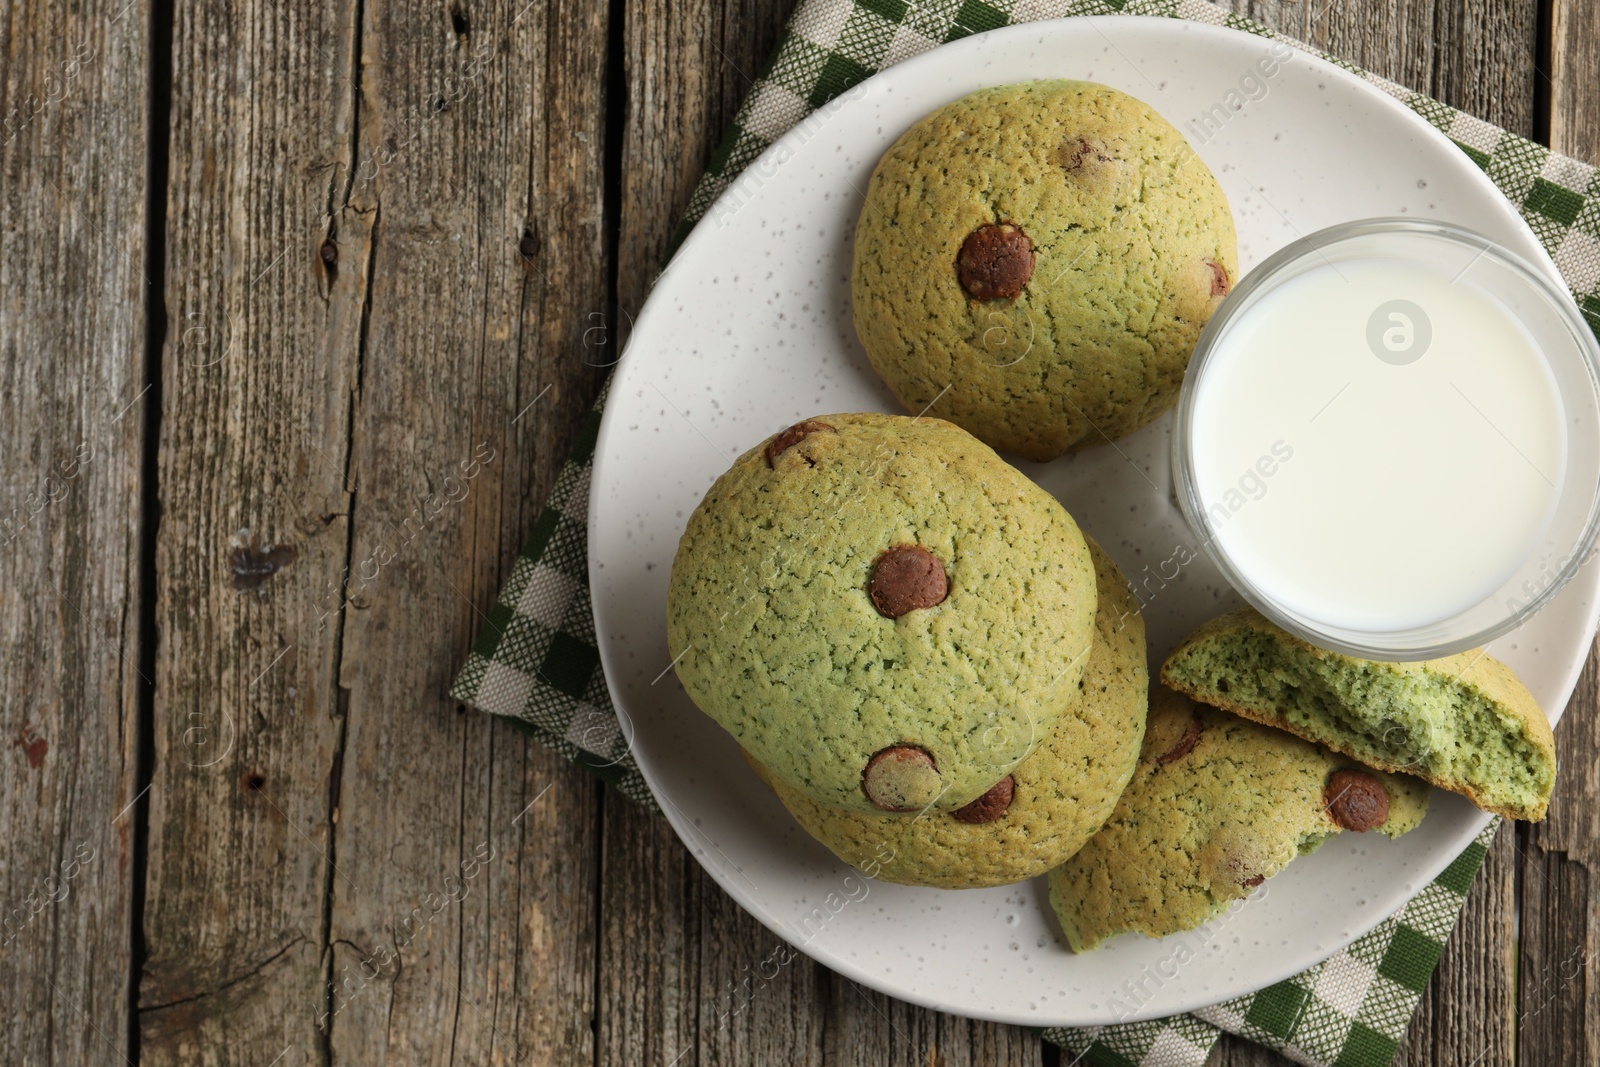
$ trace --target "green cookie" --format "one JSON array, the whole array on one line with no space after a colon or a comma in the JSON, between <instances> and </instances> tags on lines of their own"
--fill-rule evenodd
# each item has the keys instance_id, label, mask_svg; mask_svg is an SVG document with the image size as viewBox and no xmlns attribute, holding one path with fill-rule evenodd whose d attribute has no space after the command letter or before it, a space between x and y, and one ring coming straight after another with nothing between
<instances>
[{"instance_id":1,"label":"green cookie","mask_svg":"<svg viewBox=\"0 0 1600 1067\"><path fill-rule=\"evenodd\" d=\"M1344 828L1366 826L1394 838L1417 827L1426 813L1429 786L1414 778L1374 771L1294 736L1190 701L1162 687L1152 691L1143 750L1131 781L1106 825L1083 849L1049 875L1050 898L1071 948L1083 952L1118 934L1137 931L1153 938L1192 929L1215 917L1300 855L1308 854Z\"/></svg>"},{"instance_id":2,"label":"green cookie","mask_svg":"<svg viewBox=\"0 0 1600 1067\"><path fill-rule=\"evenodd\" d=\"M960 812L904 814L842 812L819 805L751 762L802 827L845 862L889 882L957 889L1013 884L1045 873L1080 849L1108 817L1134 769L1143 735L1148 689L1144 627L1133 592L1116 565L1090 540L1099 593L1095 641L1071 708L1037 750L1016 765L1001 786Z\"/></svg>"},{"instance_id":3,"label":"green cookie","mask_svg":"<svg viewBox=\"0 0 1600 1067\"><path fill-rule=\"evenodd\" d=\"M1231 211L1217 182L1177 130L1142 102L1108 87L1079 81L1037 81L982 90L940 108L902 135L879 163L871 179L854 238L853 295L856 331L876 369L905 406L956 422L995 448L1040 460L1131 433L1172 406L1199 333L1238 273Z\"/></svg>"},{"instance_id":4,"label":"green cookie","mask_svg":"<svg viewBox=\"0 0 1600 1067\"><path fill-rule=\"evenodd\" d=\"M1097 600L1094 571L1083 536L1061 504L965 432L938 419L844 413L805 421L746 453L713 485L688 522L673 565L668 598L668 638L678 677L694 702L787 784L825 806L860 812L960 808L983 794L1045 738L1075 698L1092 639Z\"/></svg>"}]
</instances>

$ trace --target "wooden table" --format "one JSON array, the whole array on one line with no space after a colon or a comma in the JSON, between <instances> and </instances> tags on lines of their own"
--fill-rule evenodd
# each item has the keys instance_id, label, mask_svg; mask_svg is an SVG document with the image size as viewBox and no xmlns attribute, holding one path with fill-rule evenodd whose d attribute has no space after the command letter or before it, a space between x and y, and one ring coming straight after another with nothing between
<instances>
[{"instance_id":1,"label":"wooden table","mask_svg":"<svg viewBox=\"0 0 1600 1067\"><path fill-rule=\"evenodd\" d=\"M7 1064L781 1064L1059 1064L1061 1056L1028 1031L920 1011L800 960L751 996L740 989L774 939L716 888L664 824L498 723L444 694L640 304L693 186L785 21L792 0L469 0L383 5L362 0L0 1L5 145L0 146L0 626L6 754L0 761L0 1062ZM1563 774L1547 823L1502 831L1400 1056L1405 1064L1592 1064L1600 1060L1600 731L1593 661L1559 734ZM1262 0L1237 7L1374 70L1581 158L1600 162L1600 7L1585 0ZM1224 1042L1214 1064L1285 1063L1243 1042Z\"/></svg>"}]
</instances>

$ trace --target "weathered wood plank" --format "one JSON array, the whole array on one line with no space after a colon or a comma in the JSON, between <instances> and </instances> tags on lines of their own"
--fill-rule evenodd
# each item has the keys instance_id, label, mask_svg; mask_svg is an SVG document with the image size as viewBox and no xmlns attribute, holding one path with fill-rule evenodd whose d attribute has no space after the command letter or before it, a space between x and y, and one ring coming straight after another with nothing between
<instances>
[{"instance_id":1,"label":"weathered wood plank","mask_svg":"<svg viewBox=\"0 0 1600 1067\"><path fill-rule=\"evenodd\" d=\"M1547 822L1520 829L1522 912L1519 979L1518 1064L1600 1063L1600 932L1600 720L1600 655L1592 651L1586 670L1556 734L1560 775ZM1554 0L1550 7L1550 146L1557 151L1600 166L1600 6L1575 0Z\"/></svg>"},{"instance_id":2,"label":"weathered wood plank","mask_svg":"<svg viewBox=\"0 0 1600 1067\"><path fill-rule=\"evenodd\" d=\"M347 736L337 812L336 855L348 879L334 883L331 926L335 976L353 975L358 993L332 1021L331 1051L334 1062L592 1064L598 785L505 724L458 707L443 696L535 517L601 380L584 347L586 332L604 320L611 259L604 232L608 9L583 0L516 2L370 8L363 34L362 152L393 158L352 191L350 208L375 217L369 320L354 415L352 560L376 559L378 572L346 612L338 685L347 696Z\"/></svg>"},{"instance_id":3,"label":"weathered wood plank","mask_svg":"<svg viewBox=\"0 0 1600 1067\"><path fill-rule=\"evenodd\" d=\"M330 796L337 780L344 716L335 683L340 637L339 589L348 549L350 404L359 386L358 357L370 221L356 212L334 212L351 169L357 46L354 0L294 5L237 0L179 3L174 18L166 304L171 322L162 363L164 400L159 463L161 519L157 546L155 748L145 926L148 956L138 996L144 1063L311 1063L321 1059L326 927L332 882L345 880L332 851Z\"/></svg>"},{"instance_id":4,"label":"weathered wood plank","mask_svg":"<svg viewBox=\"0 0 1600 1067\"><path fill-rule=\"evenodd\" d=\"M81 4L0 3L0 457L0 678L0 828L0 1062L22 1064L112 1063L129 1054L135 809L139 727L140 457L146 424L144 240L148 13L143 3L87 0Z\"/></svg>"},{"instance_id":5,"label":"weathered wood plank","mask_svg":"<svg viewBox=\"0 0 1600 1067\"><path fill-rule=\"evenodd\" d=\"M1532 135L1535 125L1535 65L1539 16L1537 0L1469 0L1465 3L1413 0L1390 3L1297 3L1290 0L1237 0L1229 6L1307 42L1516 132ZM1397 1063L1510 1063L1515 1049L1514 1003L1509 993L1515 976L1515 834L1508 827L1496 841L1475 884L1472 897L1401 1048ZM1289 1062L1282 1057L1241 1040L1225 1037L1210 1062L1231 1067L1268 1067Z\"/></svg>"},{"instance_id":6,"label":"weathered wood plank","mask_svg":"<svg viewBox=\"0 0 1600 1067\"><path fill-rule=\"evenodd\" d=\"M645 1063L676 1064L683 1067L700 1063L699 1044L735 1006L729 997L716 997L702 1008L697 974L703 936L699 903L706 892L719 892L674 835L665 820L613 794L604 802L601 883L597 1067L625 1067ZM810 1058L809 1049L797 1049L801 1063ZM710 1016L710 1027L705 1026L701 1016ZM745 1016L732 1020L738 1026Z\"/></svg>"},{"instance_id":7,"label":"weathered wood plank","mask_svg":"<svg viewBox=\"0 0 1600 1067\"><path fill-rule=\"evenodd\" d=\"M1600 51L1600 6L1585 0L1551 0L1550 61L1551 97L1550 133L1551 146L1562 153L1590 163L1600 164Z\"/></svg>"},{"instance_id":8,"label":"weathered wood plank","mask_svg":"<svg viewBox=\"0 0 1600 1067\"><path fill-rule=\"evenodd\" d=\"M1600 914L1600 731L1600 662L1593 653L1557 734L1560 775L1547 822L1518 828L1522 909L1518 984L1519 1004L1517 1062L1523 1065L1600 1062Z\"/></svg>"}]
</instances>

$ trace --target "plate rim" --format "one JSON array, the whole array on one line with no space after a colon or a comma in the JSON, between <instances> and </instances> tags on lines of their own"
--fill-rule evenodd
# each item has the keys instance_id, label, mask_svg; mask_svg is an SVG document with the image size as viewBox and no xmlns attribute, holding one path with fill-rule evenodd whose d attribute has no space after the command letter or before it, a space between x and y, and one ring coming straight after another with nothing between
<instances>
[{"instance_id":1,"label":"plate rim","mask_svg":"<svg viewBox=\"0 0 1600 1067\"><path fill-rule=\"evenodd\" d=\"M875 83L970 58L1001 39L1089 26L1117 50L1106 30L1156 36L1195 34L1238 42L1240 38L1285 44L1311 66L1392 111L1423 138L1459 157L1467 181L1486 193L1538 253L1527 258L1557 282L1570 299L1570 288L1529 224L1498 186L1443 132L1382 87L1296 41L1178 17L1118 14L1053 18L1003 26L934 47L877 72L834 100L864 95ZM619 724L645 784L678 839L712 880L753 918L795 950L835 972L886 995L922 1007L965 1017L1038 1028L1106 1025L1102 1018L1066 1022L1001 1011L973 1015L966 1007L886 981L853 960L830 953L813 942L797 945L786 928L767 915L729 873L708 862L706 850L695 842L691 822L661 790L635 747L631 713L620 700L622 670L597 611L594 619L602 672L619 714ZM1331 958L1399 912L1467 849L1494 816L1479 810L1462 833L1460 845L1417 869L1415 888L1395 912L1353 922L1344 936L1328 939L1312 962L1262 966L1262 977L1219 995L1199 991L1163 1006L1159 1015L1136 1011L1117 1022L1137 1022L1189 1012L1240 996L1249 996ZM656 276L605 388L606 393L630 383L624 376L641 361L628 358L656 310L659 284L685 254L712 239L706 221L740 192L739 175L733 175ZM603 503L607 447L616 432L615 407L608 403L602 413L595 448L585 528L594 529ZM810 139L801 119L741 169L741 175L783 152L794 154ZM1567 712L1587 657L1569 665L1557 688L1563 695L1550 721L1553 728ZM1584 620L1588 643L1592 645L1600 619L1600 593L1597 589ZM591 590L599 586L599 564L591 537L586 542L586 568Z\"/></svg>"}]
</instances>

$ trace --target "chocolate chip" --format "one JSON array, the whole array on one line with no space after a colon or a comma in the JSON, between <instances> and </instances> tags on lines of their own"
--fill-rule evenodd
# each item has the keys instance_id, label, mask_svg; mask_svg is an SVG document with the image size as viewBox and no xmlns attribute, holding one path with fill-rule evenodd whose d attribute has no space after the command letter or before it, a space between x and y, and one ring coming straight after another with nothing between
<instances>
[{"instance_id":1,"label":"chocolate chip","mask_svg":"<svg viewBox=\"0 0 1600 1067\"><path fill-rule=\"evenodd\" d=\"M1225 296L1231 290L1231 280L1227 269L1222 265L1212 260L1207 260L1206 264L1211 274L1211 296Z\"/></svg>"},{"instance_id":2,"label":"chocolate chip","mask_svg":"<svg viewBox=\"0 0 1600 1067\"><path fill-rule=\"evenodd\" d=\"M982 225L964 240L957 259L958 277L962 288L974 298L986 300L1015 298L1029 282L1034 266L1034 256L1030 239L1019 227L1008 223Z\"/></svg>"},{"instance_id":3,"label":"chocolate chip","mask_svg":"<svg viewBox=\"0 0 1600 1067\"><path fill-rule=\"evenodd\" d=\"M1202 885L1208 883L1219 900L1244 895L1235 891L1240 888L1248 890L1262 883L1273 859L1261 848L1261 842L1253 832L1240 824L1227 824L1222 826L1203 843L1196 854L1196 872Z\"/></svg>"},{"instance_id":4,"label":"chocolate chip","mask_svg":"<svg viewBox=\"0 0 1600 1067\"><path fill-rule=\"evenodd\" d=\"M765 457L769 468L773 468L776 457L798 443L804 438L814 433L825 432L833 433L837 432L833 426L814 419L808 419L795 424L782 431L768 443L765 449Z\"/></svg>"},{"instance_id":5,"label":"chocolate chip","mask_svg":"<svg viewBox=\"0 0 1600 1067\"><path fill-rule=\"evenodd\" d=\"M1058 148L1055 155L1055 162L1066 171L1073 172L1087 167L1092 170L1115 159L1108 151L1105 145L1101 142L1079 136L1066 139Z\"/></svg>"},{"instance_id":6,"label":"chocolate chip","mask_svg":"<svg viewBox=\"0 0 1600 1067\"><path fill-rule=\"evenodd\" d=\"M1371 773L1352 768L1343 768L1332 773L1327 780L1324 793L1326 810L1335 823L1347 830L1363 832L1382 826L1387 820L1390 804L1389 797L1383 785Z\"/></svg>"},{"instance_id":7,"label":"chocolate chip","mask_svg":"<svg viewBox=\"0 0 1600 1067\"><path fill-rule=\"evenodd\" d=\"M912 611L932 607L942 602L948 594L948 579L941 561L925 548L913 545L897 545L888 549L877 558L869 582L869 595L878 612L887 618L895 619Z\"/></svg>"},{"instance_id":8,"label":"chocolate chip","mask_svg":"<svg viewBox=\"0 0 1600 1067\"><path fill-rule=\"evenodd\" d=\"M880 750L869 759L862 773L862 788L869 800L882 810L899 813L923 810L938 797L941 791L940 777L933 756L925 750L911 745L897 745Z\"/></svg>"},{"instance_id":9,"label":"chocolate chip","mask_svg":"<svg viewBox=\"0 0 1600 1067\"><path fill-rule=\"evenodd\" d=\"M968 824L978 824L991 822L999 819L1008 811L1014 797L1014 779L1009 775L992 787L980 797L952 813L952 817L960 822Z\"/></svg>"},{"instance_id":10,"label":"chocolate chip","mask_svg":"<svg viewBox=\"0 0 1600 1067\"><path fill-rule=\"evenodd\" d=\"M1184 732L1173 746L1166 752L1157 757L1158 764L1164 766L1185 756L1195 747L1201 735L1204 724L1197 711L1192 717Z\"/></svg>"}]
</instances>

